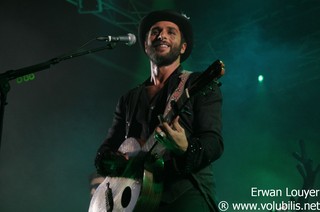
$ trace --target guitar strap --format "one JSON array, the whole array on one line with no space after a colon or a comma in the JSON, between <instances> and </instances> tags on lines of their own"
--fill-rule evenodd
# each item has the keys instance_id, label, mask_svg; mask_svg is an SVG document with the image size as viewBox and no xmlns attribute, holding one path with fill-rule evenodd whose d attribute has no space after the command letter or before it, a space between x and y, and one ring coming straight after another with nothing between
<instances>
[{"instance_id":1,"label":"guitar strap","mask_svg":"<svg viewBox=\"0 0 320 212\"><path fill-rule=\"evenodd\" d=\"M169 98L168 98L166 107L164 111L164 117L171 109L171 102L173 101L177 101L180 97L182 94L184 90L185 84L189 77L192 72L184 70L181 73L180 77L179 75L180 81L180 82L176 89L175 90Z\"/></svg>"}]
</instances>

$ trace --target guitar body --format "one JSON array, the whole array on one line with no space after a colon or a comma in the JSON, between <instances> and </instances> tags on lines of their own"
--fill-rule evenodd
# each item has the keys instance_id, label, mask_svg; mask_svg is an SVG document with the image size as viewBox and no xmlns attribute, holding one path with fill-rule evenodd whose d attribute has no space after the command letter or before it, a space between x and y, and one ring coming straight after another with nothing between
<instances>
[{"instance_id":1,"label":"guitar body","mask_svg":"<svg viewBox=\"0 0 320 212\"><path fill-rule=\"evenodd\" d=\"M141 188L141 180L136 180L127 178L119 177L107 177L100 185L97 189L91 200L90 205L89 212L96 212L117 211L121 211L128 212L133 210L137 202L137 200L140 194ZM112 199L108 199L108 190L111 189Z\"/></svg>"},{"instance_id":2,"label":"guitar body","mask_svg":"<svg viewBox=\"0 0 320 212\"><path fill-rule=\"evenodd\" d=\"M133 138L129 138L123 142L123 143L118 150L124 154L128 154L129 158L133 158L127 165L123 174L124 177L106 177L104 181L99 186L93 196L90 203L89 212L101 212L122 211L126 212L137 211L152 211L156 209L161 199L162 187L162 182L161 178L162 176L163 162L161 158L149 158L136 156L143 151L142 150L139 143ZM141 164L145 164L144 170L140 168Z\"/></svg>"}]
</instances>

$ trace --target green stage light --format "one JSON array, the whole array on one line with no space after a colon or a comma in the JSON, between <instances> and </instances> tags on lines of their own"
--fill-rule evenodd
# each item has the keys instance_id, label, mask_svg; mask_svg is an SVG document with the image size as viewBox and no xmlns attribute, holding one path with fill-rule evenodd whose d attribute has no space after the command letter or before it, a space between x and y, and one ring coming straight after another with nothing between
<instances>
[{"instance_id":1,"label":"green stage light","mask_svg":"<svg viewBox=\"0 0 320 212\"><path fill-rule=\"evenodd\" d=\"M263 75L259 75L258 78L258 80L261 84L263 82L264 78L264 76Z\"/></svg>"}]
</instances>

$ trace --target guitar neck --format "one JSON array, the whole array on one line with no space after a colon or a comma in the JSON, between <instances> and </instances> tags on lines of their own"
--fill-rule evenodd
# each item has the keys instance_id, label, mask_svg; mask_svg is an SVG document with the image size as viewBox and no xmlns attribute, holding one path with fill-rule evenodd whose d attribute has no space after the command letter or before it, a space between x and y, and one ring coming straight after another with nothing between
<instances>
[{"instance_id":1,"label":"guitar neck","mask_svg":"<svg viewBox=\"0 0 320 212\"><path fill-rule=\"evenodd\" d=\"M169 104L171 104L171 108L163 118L163 121L170 123L182 112L183 112L185 104L187 103L190 97L189 94L188 89L185 89L178 100L179 101L173 101ZM144 152L148 152L154 155L154 154L161 155L164 153L165 149L162 145L158 145L158 143L155 138L155 136L156 132L154 131L143 146L141 150Z\"/></svg>"}]
</instances>

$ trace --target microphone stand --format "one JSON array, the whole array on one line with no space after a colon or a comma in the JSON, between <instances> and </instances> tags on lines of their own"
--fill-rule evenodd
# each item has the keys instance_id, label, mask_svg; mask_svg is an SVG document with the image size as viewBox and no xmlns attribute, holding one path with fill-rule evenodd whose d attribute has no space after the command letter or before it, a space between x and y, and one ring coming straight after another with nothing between
<instances>
[{"instance_id":1,"label":"microphone stand","mask_svg":"<svg viewBox=\"0 0 320 212\"><path fill-rule=\"evenodd\" d=\"M29 66L14 70L9 70L5 72L0 74L0 95L1 93L0 102L1 100L0 107L0 152L1 150L1 146L3 126L3 121L4 117L5 107L7 104L7 95L10 89L10 86L9 81L32 73L41 71L47 69L51 67L51 65L54 65L64 60L70 59L88 54L100 51L107 49L112 49L116 46L115 42L108 42L106 46L104 46L92 49L80 51L78 52L67 54L57 57L51 59L45 62L44 62L30 66Z\"/></svg>"}]
</instances>

